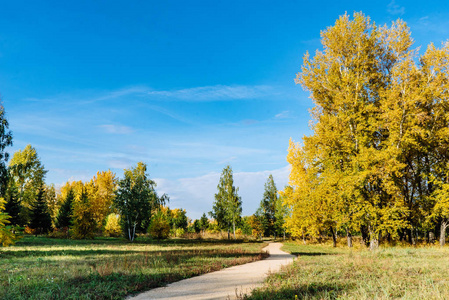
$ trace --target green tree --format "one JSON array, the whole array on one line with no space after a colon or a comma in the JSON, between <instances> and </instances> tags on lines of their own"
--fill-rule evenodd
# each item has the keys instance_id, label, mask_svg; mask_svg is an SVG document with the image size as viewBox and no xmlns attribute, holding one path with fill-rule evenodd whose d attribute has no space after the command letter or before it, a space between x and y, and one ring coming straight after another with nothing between
<instances>
[{"instance_id":1,"label":"green tree","mask_svg":"<svg viewBox=\"0 0 449 300\"><path fill-rule=\"evenodd\" d=\"M10 217L9 221L12 226L22 226L23 224L20 217L21 208L19 200L19 194L18 189L14 181L13 180L9 180L8 182L8 186L6 190L5 199L6 203L5 206L5 213L7 213Z\"/></svg>"},{"instance_id":2,"label":"green tree","mask_svg":"<svg viewBox=\"0 0 449 300\"><path fill-rule=\"evenodd\" d=\"M0 102L0 198L5 194L8 181L8 169L6 164L9 158L9 153L5 151L6 147L12 146L13 142L12 132L9 129L8 131L9 125L5 115L5 110L2 104Z\"/></svg>"},{"instance_id":3,"label":"green tree","mask_svg":"<svg viewBox=\"0 0 449 300\"><path fill-rule=\"evenodd\" d=\"M73 226L73 207L75 198L75 194L72 188L70 188L67 193L63 202L58 212L58 214L56 218L56 227L61 229L66 227L69 228Z\"/></svg>"},{"instance_id":4,"label":"green tree","mask_svg":"<svg viewBox=\"0 0 449 300\"><path fill-rule=\"evenodd\" d=\"M185 209L173 209L172 211L171 209L172 219L172 220L174 228L181 228L185 230L187 229L188 224L188 220Z\"/></svg>"},{"instance_id":5,"label":"green tree","mask_svg":"<svg viewBox=\"0 0 449 300\"><path fill-rule=\"evenodd\" d=\"M228 232L228 240L230 237L230 231L233 230L234 239L236 238L235 233L236 226L241 217L242 207L242 203L241 199L238 195L238 188L234 187L233 173L231 168L229 165L224 168L217 187L218 191L215 195L215 200L213 206L213 210L209 213L217 222L220 228L226 228Z\"/></svg>"},{"instance_id":6,"label":"green tree","mask_svg":"<svg viewBox=\"0 0 449 300\"><path fill-rule=\"evenodd\" d=\"M278 199L278 194L276 186L274 182L273 176L270 174L264 187L264 191L263 198L260 203L259 209L261 218L264 231L264 236L276 235L275 227L276 219L276 203Z\"/></svg>"},{"instance_id":7,"label":"green tree","mask_svg":"<svg viewBox=\"0 0 449 300\"><path fill-rule=\"evenodd\" d=\"M209 225L209 219L207 218L206 213L203 213L203 214L200 219L199 222L199 226L203 234L204 234L207 229L208 229Z\"/></svg>"},{"instance_id":8,"label":"green tree","mask_svg":"<svg viewBox=\"0 0 449 300\"><path fill-rule=\"evenodd\" d=\"M9 164L10 174L17 184L19 191L20 201L22 208L22 217L27 224L30 220L30 216L31 208L38 194L40 187L44 185L44 181L47 170L45 170L38 156L36 149L30 145L27 145L23 150L19 150L15 152Z\"/></svg>"},{"instance_id":9,"label":"green tree","mask_svg":"<svg viewBox=\"0 0 449 300\"><path fill-rule=\"evenodd\" d=\"M114 203L121 216L122 227L125 237L132 241L134 240L137 232L145 232L148 227L152 212L154 210L164 203L169 198L165 195L158 197L155 190L156 184L153 180L150 179L147 173L147 167L145 163L139 162L136 167L129 169L125 169L124 178L118 181L118 187L115 193Z\"/></svg>"},{"instance_id":10,"label":"green tree","mask_svg":"<svg viewBox=\"0 0 449 300\"><path fill-rule=\"evenodd\" d=\"M34 230L36 235L39 234L45 234L50 230L52 225L51 218L46 201L45 196L45 190L43 185L38 191L35 201L32 206L31 213L30 227Z\"/></svg>"}]
</instances>

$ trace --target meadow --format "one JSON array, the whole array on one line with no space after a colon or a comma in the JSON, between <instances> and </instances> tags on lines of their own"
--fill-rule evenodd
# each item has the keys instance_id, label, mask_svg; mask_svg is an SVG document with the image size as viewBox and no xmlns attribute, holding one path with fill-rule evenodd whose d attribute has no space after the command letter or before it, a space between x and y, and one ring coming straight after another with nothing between
<instances>
[{"instance_id":1,"label":"meadow","mask_svg":"<svg viewBox=\"0 0 449 300\"><path fill-rule=\"evenodd\" d=\"M220 240L188 240L176 239L161 241L138 239L132 243L116 238L104 238L89 240L73 240L26 236L13 246L0 249L0 299L122 299L126 296L186 278L232 266L258 260L266 256L261 250L266 244L259 242L231 242Z\"/></svg>"},{"instance_id":2,"label":"meadow","mask_svg":"<svg viewBox=\"0 0 449 300\"><path fill-rule=\"evenodd\" d=\"M293 264L283 268L282 272L270 275L263 287L254 291L252 296L245 297L249 300L270 299L402 299L449 299L449 248L442 248L438 246L404 247L398 246L381 248L375 251L370 251L360 246L351 250L343 246L335 248L328 244L314 245L305 245L301 242L285 242L283 250L299 256Z\"/></svg>"}]
</instances>

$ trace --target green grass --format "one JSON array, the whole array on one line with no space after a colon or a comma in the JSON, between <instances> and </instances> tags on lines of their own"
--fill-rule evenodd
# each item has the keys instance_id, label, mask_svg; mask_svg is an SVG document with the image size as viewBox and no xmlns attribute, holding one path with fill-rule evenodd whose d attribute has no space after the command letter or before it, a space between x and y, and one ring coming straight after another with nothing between
<instances>
[{"instance_id":1,"label":"green grass","mask_svg":"<svg viewBox=\"0 0 449 300\"><path fill-rule=\"evenodd\" d=\"M293 264L283 268L282 272L270 275L263 287L254 291L247 299L375 299L449 299L449 248L439 248L438 246L415 248L398 247L382 248L373 252L363 249L333 248L327 245L302 245L302 243L290 242L284 244L283 250L299 255Z\"/></svg>"},{"instance_id":2,"label":"green grass","mask_svg":"<svg viewBox=\"0 0 449 300\"><path fill-rule=\"evenodd\" d=\"M0 249L0 299L122 299L127 295L164 285L171 282L209 272L230 266L249 262L260 259L265 255L260 253L264 243L233 243L225 241L206 241L172 240L165 241L137 240L133 243L118 239L109 238L79 241L26 236L14 246Z\"/></svg>"}]
</instances>

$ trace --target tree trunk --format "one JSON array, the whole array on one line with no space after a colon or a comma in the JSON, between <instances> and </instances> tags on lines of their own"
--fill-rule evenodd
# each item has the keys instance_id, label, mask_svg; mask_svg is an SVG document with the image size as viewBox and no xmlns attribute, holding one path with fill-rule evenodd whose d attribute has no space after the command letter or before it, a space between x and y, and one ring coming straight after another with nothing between
<instances>
[{"instance_id":1,"label":"tree trunk","mask_svg":"<svg viewBox=\"0 0 449 300\"><path fill-rule=\"evenodd\" d=\"M333 243L333 247L336 247L337 242L336 231L332 228L334 227L330 227L330 228L332 235Z\"/></svg>"},{"instance_id":2,"label":"tree trunk","mask_svg":"<svg viewBox=\"0 0 449 300\"><path fill-rule=\"evenodd\" d=\"M449 224L448 224L447 220L443 220L441 223L440 232L440 238L439 243L440 241L440 245L442 248L445 244L446 236L446 229Z\"/></svg>"},{"instance_id":3,"label":"tree trunk","mask_svg":"<svg viewBox=\"0 0 449 300\"><path fill-rule=\"evenodd\" d=\"M378 249L379 245L379 241L378 234L377 234L372 230L371 226L369 226L370 242L369 247L371 252L372 251Z\"/></svg>"},{"instance_id":4,"label":"tree trunk","mask_svg":"<svg viewBox=\"0 0 449 300\"><path fill-rule=\"evenodd\" d=\"M427 241L431 244L433 244L435 241L435 236L434 232L429 232L429 241Z\"/></svg>"},{"instance_id":5,"label":"tree trunk","mask_svg":"<svg viewBox=\"0 0 449 300\"><path fill-rule=\"evenodd\" d=\"M361 225L360 229L362 236L362 244L366 246L368 246L369 240L369 236L367 228L365 225Z\"/></svg>"},{"instance_id":6,"label":"tree trunk","mask_svg":"<svg viewBox=\"0 0 449 300\"><path fill-rule=\"evenodd\" d=\"M346 227L347 239L347 244L349 248L352 248L353 244L352 246L352 235L349 229L347 228Z\"/></svg>"},{"instance_id":7,"label":"tree trunk","mask_svg":"<svg viewBox=\"0 0 449 300\"><path fill-rule=\"evenodd\" d=\"M228 240L230 240L230 230L229 226L227 232L228 236Z\"/></svg>"},{"instance_id":8,"label":"tree trunk","mask_svg":"<svg viewBox=\"0 0 449 300\"><path fill-rule=\"evenodd\" d=\"M235 222L233 222L233 232L234 240L236 240L235 227Z\"/></svg>"},{"instance_id":9,"label":"tree trunk","mask_svg":"<svg viewBox=\"0 0 449 300\"><path fill-rule=\"evenodd\" d=\"M303 243L305 246L306 243L305 236L304 231L302 236L303 238ZM284 234L285 236L285 233Z\"/></svg>"}]
</instances>

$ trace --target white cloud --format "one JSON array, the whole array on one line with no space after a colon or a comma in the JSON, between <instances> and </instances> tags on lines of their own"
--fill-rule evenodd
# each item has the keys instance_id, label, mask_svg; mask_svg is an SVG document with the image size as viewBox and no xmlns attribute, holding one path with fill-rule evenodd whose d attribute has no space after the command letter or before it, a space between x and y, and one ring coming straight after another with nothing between
<instances>
[{"instance_id":1,"label":"white cloud","mask_svg":"<svg viewBox=\"0 0 449 300\"><path fill-rule=\"evenodd\" d=\"M114 125L108 124L104 124L106 125L100 125L99 127L103 129L108 133L115 134L130 134L134 132L134 131L131 127L125 126Z\"/></svg>"},{"instance_id":2,"label":"white cloud","mask_svg":"<svg viewBox=\"0 0 449 300\"><path fill-rule=\"evenodd\" d=\"M187 210L188 216L194 219L198 218L205 212L211 211L214 198L221 173L215 172L201 176L190 178L182 178L177 180L159 179L155 179L158 185L157 190L159 194L166 193L170 198L169 206L172 208L183 208ZM250 215L255 212L262 198L264 190L264 185L269 175L272 174L278 189L282 189L287 183L291 167L287 166L279 169L256 172L234 172L234 185L239 188L239 195L242 197L243 215Z\"/></svg>"},{"instance_id":3,"label":"white cloud","mask_svg":"<svg viewBox=\"0 0 449 300\"><path fill-rule=\"evenodd\" d=\"M392 0L387 6L387 10L389 14L396 15L403 15L405 12L405 7L401 6L397 4L396 4L395 0Z\"/></svg>"}]
</instances>

